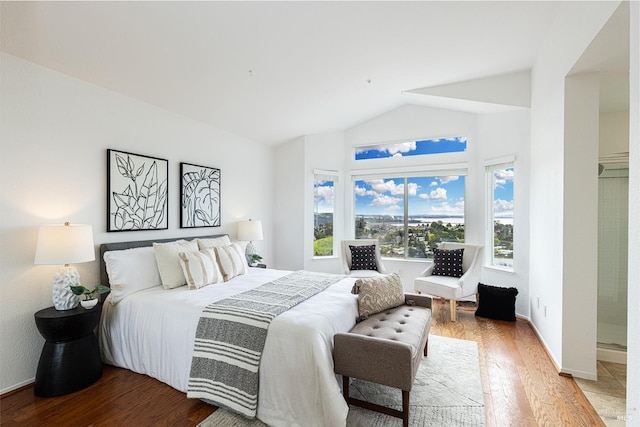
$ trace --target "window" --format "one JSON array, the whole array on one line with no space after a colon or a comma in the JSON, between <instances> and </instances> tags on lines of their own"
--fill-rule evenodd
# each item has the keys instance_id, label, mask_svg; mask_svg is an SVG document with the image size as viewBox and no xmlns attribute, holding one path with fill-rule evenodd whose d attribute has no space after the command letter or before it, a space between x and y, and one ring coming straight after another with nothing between
<instances>
[{"instance_id":1,"label":"window","mask_svg":"<svg viewBox=\"0 0 640 427\"><path fill-rule=\"evenodd\" d=\"M355 238L377 238L380 244L382 256L397 258L433 258L433 249L442 241L464 241L464 189L465 177L462 173L434 176L401 176L360 179L354 180L355 226Z\"/></svg>"},{"instance_id":2,"label":"window","mask_svg":"<svg viewBox=\"0 0 640 427\"><path fill-rule=\"evenodd\" d=\"M513 255L514 251L513 240L514 174L513 162L486 166L489 188L488 223L488 253L490 257L489 265L502 269L513 270Z\"/></svg>"},{"instance_id":3,"label":"window","mask_svg":"<svg viewBox=\"0 0 640 427\"><path fill-rule=\"evenodd\" d=\"M337 175L316 172L314 179L314 244L313 256L332 256L334 253L334 240L333 236L334 230L334 214L335 184L337 180Z\"/></svg>"},{"instance_id":4,"label":"window","mask_svg":"<svg viewBox=\"0 0 640 427\"><path fill-rule=\"evenodd\" d=\"M355 160L362 160L380 158L398 157L462 152L466 151L467 145L467 137L453 137L447 138L428 139L384 144L369 145L356 147L355 152Z\"/></svg>"}]
</instances>

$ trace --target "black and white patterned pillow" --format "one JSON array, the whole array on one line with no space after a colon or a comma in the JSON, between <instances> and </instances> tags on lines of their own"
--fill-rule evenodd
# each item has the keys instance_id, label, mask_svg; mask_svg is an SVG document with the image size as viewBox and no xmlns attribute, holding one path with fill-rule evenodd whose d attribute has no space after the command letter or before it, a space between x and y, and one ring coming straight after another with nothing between
<instances>
[{"instance_id":1,"label":"black and white patterned pillow","mask_svg":"<svg viewBox=\"0 0 640 427\"><path fill-rule=\"evenodd\" d=\"M351 270L377 270L376 254L375 249L375 245L357 246L349 245L351 252Z\"/></svg>"},{"instance_id":2,"label":"black and white patterned pillow","mask_svg":"<svg viewBox=\"0 0 640 427\"><path fill-rule=\"evenodd\" d=\"M434 249L434 267L432 271L432 275L459 277L463 275L462 262L464 248L459 249L446 250L442 249Z\"/></svg>"}]
</instances>

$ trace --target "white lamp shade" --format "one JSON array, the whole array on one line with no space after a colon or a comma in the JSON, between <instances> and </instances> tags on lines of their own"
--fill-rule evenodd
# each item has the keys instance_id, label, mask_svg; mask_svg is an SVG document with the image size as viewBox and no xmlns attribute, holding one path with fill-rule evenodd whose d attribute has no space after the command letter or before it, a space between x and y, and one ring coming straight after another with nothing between
<instances>
[{"instance_id":1,"label":"white lamp shade","mask_svg":"<svg viewBox=\"0 0 640 427\"><path fill-rule=\"evenodd\" d=\"M95 254L92 229L92 225L76 224L70 224L61 224L40 226L35 257L35 264L42 264L57 265L87 262L95 260Z\"/></svg>"},{"instance_id":2,"label":"white lamp shade","mask_svg":"<svg viewBox=\"0 0 640 427\"><path fill-rule=\"evenodd\" d=\"M260 220L250 220L248 221L240 221L238 224L238 240L243 241L258 241L263 239L262 224Z\"/></svg>"}]
</instances>

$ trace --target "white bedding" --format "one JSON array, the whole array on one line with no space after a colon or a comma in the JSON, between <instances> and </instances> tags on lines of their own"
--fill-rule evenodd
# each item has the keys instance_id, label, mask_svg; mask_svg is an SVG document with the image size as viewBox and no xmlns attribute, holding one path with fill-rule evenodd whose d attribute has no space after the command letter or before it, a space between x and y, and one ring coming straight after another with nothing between
<instances>
[{"instance_id":1,"label":"white bedding","mask_svg":"<svg viewBox=\"0 0 640 427\"><path fill-rule=\"evenodd\" d=\"M343 398L333 368L332 351L334 333L351 330L357 316L357 296L350 293L354 279L346 278L277 317L270 325L260 367L260 383L258 407L258 418L271 426L345 426L348 408ZM236 277L228 282L207 286L197 290L188 290L186 286L167 291L160 286L130 294L116 305L111 305L108 298L104 305L99 333L103 360L107 363L151 376L181 391L186 393L191 363L195 332L202 309L210 303L268 282L290 272L270 269L250 268L248 274Z\"/></svg>"}]
</instances>

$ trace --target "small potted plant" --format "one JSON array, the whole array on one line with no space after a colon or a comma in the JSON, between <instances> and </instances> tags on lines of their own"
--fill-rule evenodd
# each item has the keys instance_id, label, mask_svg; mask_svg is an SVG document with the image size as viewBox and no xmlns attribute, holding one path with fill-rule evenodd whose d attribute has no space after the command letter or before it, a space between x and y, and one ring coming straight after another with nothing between
<instances>
[{"instance_id":1,"label":"small potted plant","mask_svg":"<svg viewBox=\"0 0 640 427\"><path fill-rule=\"evenodd\" d=\"M257 265L262 259L262 256L254 253L252 254L248 254L247 257L249 266L253 267Z\"/></svg>"},{"instance_id":2,"label":"small potted plant","mask_svg":"<svg viewBox=\"0 0 640 427\"><path fill-rule=\"evenodd\" d=\"M70 286L71 291L77 296L84 295L84 299L80 301L81 305L86 309L91 309L97 304L98 300L94 294L102 294L110 292L110 288L102 285L98 285L92 290L87 289L87 288L80 284L74 286Z\"/></svg>"}]
</instances>

